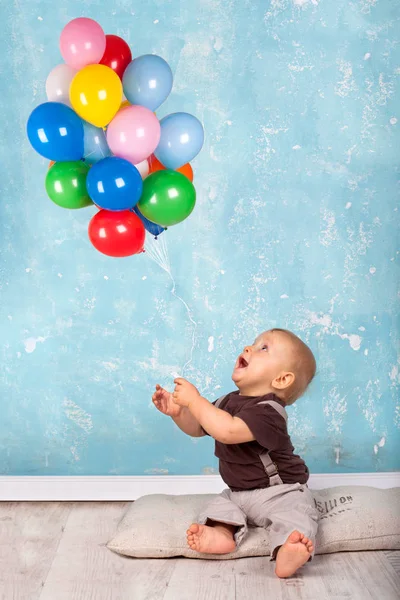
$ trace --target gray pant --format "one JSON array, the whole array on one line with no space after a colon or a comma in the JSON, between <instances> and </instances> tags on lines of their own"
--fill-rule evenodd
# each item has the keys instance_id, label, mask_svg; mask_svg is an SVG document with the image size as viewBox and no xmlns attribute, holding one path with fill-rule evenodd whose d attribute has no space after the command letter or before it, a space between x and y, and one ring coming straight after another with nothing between
<instances>
[{"instance_id":1,"label":"gray pant","mask_svg":"<svg viewBox=\"0 0 400 600\"><path fill-rule=\"evenodd\" d=\"M312 540L315 548L315 540L317 529L318 515L311 492L305 484L297 483L293 484L283 484L261 489L247 491L233 492L229 489L225 490L206 506L199 516L197 523L204 524L209 520L238 526L238 530L235 534L236 545L239 545L248 531L248 524L259 527L269 528L269 533L271 545L271 560L275 559L278 547L282 545L293 531L297 530Z\"/></svg>"}]
</instances>

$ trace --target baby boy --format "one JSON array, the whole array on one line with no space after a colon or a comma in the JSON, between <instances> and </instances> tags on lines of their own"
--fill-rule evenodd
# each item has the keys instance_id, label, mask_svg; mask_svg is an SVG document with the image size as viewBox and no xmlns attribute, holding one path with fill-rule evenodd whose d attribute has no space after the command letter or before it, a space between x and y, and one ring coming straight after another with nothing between
<instances>
[{"instance_id":1,"label":"baby boy","mask_svg":"<svg viewBox=\"0 0 400 600\"><path fill-rule=\"evenodd\" d=\"M271 560L276 560L275 574L284 578L292 575L314 555L318 516L311 493L307 486L309 471L303 460L295 452L288 433L285 406L293 404L305 391L315 374L316 364L311 349L296 336L287 330L273 329L260 335L251 346L246 346L236 362L231 378L239 390L228 394L212 404L200 395L195 386L181 378L175 379L175 393L169 393L157 384L153 401L158 410L171 417L181 430L193 437L208 435L215 439L215 454L219 459L219 469L222 478L228 487L208 505L187 532L188 546L199 553L225 554L234 551L246 534L248 525L268 527L271 546Z\"/></svg>"}]
</instances>

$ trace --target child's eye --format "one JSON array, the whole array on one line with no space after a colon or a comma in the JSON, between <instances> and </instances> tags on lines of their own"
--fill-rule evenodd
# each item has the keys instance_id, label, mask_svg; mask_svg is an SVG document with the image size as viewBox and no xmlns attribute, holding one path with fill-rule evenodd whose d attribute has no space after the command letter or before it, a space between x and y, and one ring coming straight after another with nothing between
<instances>
[{"instance_id":1,"label":"child's eye","mask_svg":"<svg viewBox=\"0 0 400 600\"><path fill-rule=\"evenodd\" d=\"M262 350L268 350L268 346L267 345L263 345L262 348Z\"/></svg>"}]
</instances>

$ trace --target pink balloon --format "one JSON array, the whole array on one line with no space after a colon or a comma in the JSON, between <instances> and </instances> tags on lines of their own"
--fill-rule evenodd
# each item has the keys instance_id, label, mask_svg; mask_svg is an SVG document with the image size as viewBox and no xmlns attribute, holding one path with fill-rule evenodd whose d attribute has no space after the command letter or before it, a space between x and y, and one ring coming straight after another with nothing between
<instances>
[{"instance_id":1,"label":"pink balloon","mask_svg":"<svg viewBox=\"0 0 400 600\"><path fill-rule=\"evenodd\" d=\"M60 39L60 48L64 61L70 66L76 69L80 69L90 64L96 64L100 62L104 53L106 45L106 38L103 30L97 22L89 18L82 17L74 19L67 24L62 31Z\"/></svg>"},{"instance_id":2,"label":"pink balloon","mask_svg":"<svg viewBox=\"0 0 400 600\"><path fill-rule=\"evenodd\" d=\"M107 131L107 140L109 147L114 155L125 159L135 164L139 163L150 156L154 151L158 145L160 138L160 124L157 118L152 111L142 106L136 105L129 106L120 110L108 126Z\"/></svg>"}]
</instances>

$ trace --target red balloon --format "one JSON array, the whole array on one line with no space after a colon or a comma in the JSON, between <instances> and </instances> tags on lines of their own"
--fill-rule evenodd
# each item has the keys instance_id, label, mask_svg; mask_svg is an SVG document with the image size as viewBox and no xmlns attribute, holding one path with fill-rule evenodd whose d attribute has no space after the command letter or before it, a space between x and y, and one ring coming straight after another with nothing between
<instances>
[{"instance_id":1,"label":"red balloon","mask_svg":"<svg viewBox=\"0 0 400 600\"><path fill-rule=\"evenodd\" d=\"M115 35L106 35L106 48L103 56L100 62L100 64L107 66L113 70L119 77L122 80L123 73L128 65L132 60L132 56L131 51L127 43L121 38Z\"/></svg>"},{"instance_id":2,"label":"red balloon","mask_svg":"<svg viewBox=\"0 0 400 600\"><path fill-rule=\"evenodd\" d=\"M141 220L135 213L128 210L116 212L104 210L101 210L93 216L89 224L89 238L94 247L103 254L114 257L124 257L142 253L145 239L145 229Z\"/></svg>"}]
</instances>

